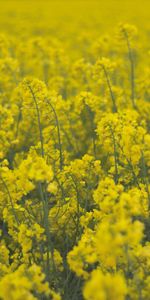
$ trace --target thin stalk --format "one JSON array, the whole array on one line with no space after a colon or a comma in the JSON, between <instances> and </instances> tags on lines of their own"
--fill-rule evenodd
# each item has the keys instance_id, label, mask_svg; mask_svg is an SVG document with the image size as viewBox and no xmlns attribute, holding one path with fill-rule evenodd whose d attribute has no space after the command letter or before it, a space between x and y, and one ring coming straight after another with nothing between
<instances>
[{"instance_id":1,"label":"thin stalk","mask_svg":"<svg viewBox=\"0 0 150 300\"><path fill-rule=\"evenodd\" d=\"M3 179L1 175L0 174L0 178L7 192L10 202L14 217L16 221L17 225L19 225L19 222L18 217L15 210L12 198L8 187L4 179Z\"/></svg>"},{"instance_id":2,"label":"thin stalk","mask_svg":"<svg viewBox=\"0 0 150 300\"><path fill-rule=\"evenodd\" d=\"M126 31L125 29L124 31L124 35L126 40L128 52L128 56L130 64L130 73L131 89L131 99L133 108L136 109L135 98L135 70L134 61L133 54L130 43L127 32Z\"/></svg>"},{"instance_id":3,"label":"thin stalk","mask_svg":"<svg viewBox=\"0 0 150 300\"><path fill-rule=\"evenodd\" d=\"M58 138L59 150L60 158L59 156L60 164L60 170L62 170L63 166L63 160L62 145L61 140L60 129L59 122L56 111L55 110L52 104L51 103L48 99L46 99L47 103L51 108L54 114L56 123L57 131Z\"/></svg>"},{"instance_id":4,"label":"thin stalk","mask_svg":"<svg viewBox=\"0 0 150 300\"><path fill-rule=\"evenodd\" d=\"M47 213L46 209L44 196L42 188L42 185L39 181L39 184L38 184L40 196L43 204L44 221L44 225L46 236L47 243L46 260L47 261L46 268L46 273L48 281L49 283L50 281L50 249L51 251L50 247L50 243L49 230L49 226L47 218Z\"/></svg>"},{"instance_id":5,"label":"thin stalk","mask_svg":"<svg viewBox=\"0 0 150 300\"><path fill-rule=\"evenodd\" d=\"M96 160L96 146L95 131L95 126L93 118L92 112L89 106L87 105L84 106L87 108L88 115L89 113L89 118L91 125L91 130L92 142L93 150L93 154Z\"/></svg>"},{"instance_id":6,"label":"thin stalk","mask_svg":"<svg viewBox=\"0 0 150 300\"><path fill-rule=\"evenodd\" d=\"M19 126L21 119L22 115L22 111L21 111L23 104L23 99L21 99L22 101L20 105L18 106L19 110L19 112L17 120L16 131L15 138L17 139L19 131Z\"/></svg>"},{"instance_id":7,"label":"thin stalk","mask_svg":"<svg viewBox=\"0 0 150 300\"><path fill-rule=\"evenodd\" d=\"M125 154L123 148L124 147L121 147L118 143L118 147L121 149L122 153L124 156L126 160L131 171L134 178L135 182L139 189L140 189L140 185L137 177L135 173L134 168L131 162Z\"/></svg>"},{"instance_id":8,"label":"thin stalk","mask_svg":"<svg viewBox=\"0 0 150 300\"><path fill-rule=\"evenodd\" d=\"M52 261L53 259L53 255L51 247L52 243L51 244L51 239L49 227L49 223L48 212L49 212L48 205L48 201L47 197L46 188L45 189L45 193L44 193L42 184L43 183L39 182L38 187L39 187L39 191L42 203L43 203L43 212L44 226L46 235L47 247L47 262L46 269L47 267L46 273L49 284L50 282L50 254L51 252ZM28 85L30 91L34 101L37 113L38 125L39 129L39 133L41 148L41 155L44 159L44 145L42 129L41 121L40 117L40 113L37 101L34 93L30 85ZM45 187L45 182L44 185Z\"/></svg>"},{"instance_id":9,"label":"thin stalk","mask_svg":"<svg viewBox=\"0 0 150 300\"><path fill-rule=\"evenodd\" d=\"M78 235L79 233L80 213L80 207L79 200L80 198L78 188L76 181L73 176L74 175L70 175L71 179L72 179L74 188L76 193L77 199L77 208L76 206L77 212L77 219L76 226L75 239L74 244L76 244Z\"/></svg>"},{"instance_id":10,"label":"thin stalk","mask_svg":"<svg viewBox=\"0 0 150 300\"><path fill-rule=\"evenodd\" d=\"M150 211L150 198L149 185L148 178L147 169L145 161L145 159L143 151L141 151L142 168L143 181L146 187L146 191L148 196L148 207Z\"/></svg>"},{"instance_id":11,"label":"thin stalk","mask_svg":"<svg viewBox=\"0 0 150 300\"><path fill-rule=\"evenodd\" d=\"M41 146L41 156L44 157L44 144L42 131L42 127L40 117L40 113L37 101L34 93L30 85L28 85L28 87L30 91L35 104L36 109L37 113L38 124L39 130L39 134Z\"/></svg>"},{"instance_id":12,"label":"thin stalk","mask_svg":"<svg viewBox=\"0 0 150 300\"><path fill-rule=\"evenodd\" d=\"M118 169L118 164L117 151L116 142L115 138L114 133L111 127L110 128L111 132L113 141L113 145L114 155L115 171L115 179L114 177L115 181L115 184L119 183L118 182L118 176L119 178Z\"/></svg>"},{"instance_id":13,"label":"thin stalk","mask_svg":"<svg viewBox=\"0 0 150 300\"><path fill-rule=\"evenodd\" d=\"M105 76L106 80L110 94L112 102L113 105L112 110L114 113L117 112L117 108L114 94L113 93L111 85L109 76L107 71L105 67L104 66L103 64L102 66Z\"/></svg>"}]
</instances>

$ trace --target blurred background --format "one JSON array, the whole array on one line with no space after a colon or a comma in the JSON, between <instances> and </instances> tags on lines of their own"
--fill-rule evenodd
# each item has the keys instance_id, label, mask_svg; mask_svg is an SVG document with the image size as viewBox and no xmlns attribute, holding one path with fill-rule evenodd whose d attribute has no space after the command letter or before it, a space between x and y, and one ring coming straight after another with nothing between
<instances>
[{"instance_id":1,"label":"blurred background","mask_svg":"<svg viewBox=\"0 0 150 300\"><path fill-rule=\"evenodd\" d=\"M28 35L31 30L33 35L55 33L57 30L57 35L63 36L65 32L74 34L78 31L77 27L89 29L93 27L100 32L104 30L110 30L119 22L128 22L133 23L138 26L141 30L146 27L149 29L150 5L150 0L99 0L95 1L89 0L78 0L74 1L64 0L60 1L54 0L18 0L14 1L6 0L0 0L0 31L3 32L16 33L23 35Z\"/></svg>"}]
</instances>

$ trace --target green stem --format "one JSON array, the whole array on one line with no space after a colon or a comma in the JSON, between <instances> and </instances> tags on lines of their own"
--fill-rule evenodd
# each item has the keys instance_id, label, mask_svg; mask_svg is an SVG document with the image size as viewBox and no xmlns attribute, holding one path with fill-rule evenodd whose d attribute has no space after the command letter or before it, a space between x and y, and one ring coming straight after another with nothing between
<instances>
[{"instance_id":1,"label":"green stem","mask_svg":"<svg viewBox=\"0 0 150 300\"><path fill-rule=\"evenodd\" d=\"M43 140L42 127L40 119L40 113L37 101L34 93L30 85L28 85L28 87L30 91L35 104L36 109L37 113L38 124L39 130L39 134L41 146L41 156L44 157L44 144Z\"/></svg>"},{"instance_id":2,"label":"green stem","mask_svg":"<svg viewBox=\"0 0 150 300\"><path fill-rule=\"evenodd\" d=\"M0 174L0 178L7 192L9 198L13 213L14 217L16 221L17 225L19 225L19 222L18 217L15 210L12 198L8 187L6 183Z\"/></svg>"},{"instance_id":3,"label":"green stem","mask_svg":"<svg viewBox=\"0 0 150 300\"><path fill-rule=\"evenodd\" d=\"M46 98L47 103L51 108L54 114L56 123L57 131L58 139L59 149L60 159L59 157L60 161L60 170L62 170L63 166L63 160L62 145L61 141L60 128L58 119L57 114L53 106L49 100L47 99Z\"/></svg>"},{"instance_id":4,"label":"green stem","mask_svg":"<svg viewBox=\"0 0 150 300\"><path fill-rule=\"evenodd\" d=\"M124 35L126 40L128 52L128 55L130 63L130 72L131 88L131 95L132 105L134 109L136 109L135 98L135 71L134 60L132 51L128 36L127 32L126 31L125 29L124 31Z\"/></svg>"},{"instance_id":5,"label":"green stem","mask_svg":"<svg viewBox=\"0 0 150 300\"><path fill-rule=\"evenodd\" d=\"M108 73L105 67L104 66L103 64L102 66L103 70L106 78L106 80L110 94L112 102L113 105L112 110L114 113L117 112L117 108L114 94L113 93L109 77Z\"/></svg>"},{"instance_id":6,"label":"green stem","mask_svg":"<svg viewBox=\"0 0 150 300\"><path fill-rule=\"evenodd\" d=\"M148 176L147 169L145 161L145 159L143 151L141 151L142 166L142 169L143 181L146 187L146 191L148 196L148 207L150 211L150 196L149 187Z\"/></svg>"},{"instance_id":7,"label":"green stem","mask_svg":"<svg viewBox=\"0 0 150 300\"><path fill-rule=\"evenodd\" d=\"M114 155L115 170L115 184L119 183L118 182L118 176L119 178L118 169L118 164L117 151L116 142L115 138L114 133L111 127L110 128L111 132L113 141Z\"/></svg>"}]
</instances>

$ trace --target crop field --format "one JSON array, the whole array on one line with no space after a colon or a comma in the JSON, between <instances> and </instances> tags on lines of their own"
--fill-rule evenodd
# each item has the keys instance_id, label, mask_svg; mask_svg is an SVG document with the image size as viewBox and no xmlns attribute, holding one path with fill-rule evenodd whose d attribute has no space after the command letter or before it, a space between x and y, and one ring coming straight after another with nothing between
<instances>
[{"instance_id":1,"label":"crop field","mask_svg":"<svg viewBox=\"0 0 150 300\"><path fill-rule=\"evenodd\" d=\"M150 300L150 1L126 0L72 1L0 0L0 300Z\"/></svg>"}]
</instances>

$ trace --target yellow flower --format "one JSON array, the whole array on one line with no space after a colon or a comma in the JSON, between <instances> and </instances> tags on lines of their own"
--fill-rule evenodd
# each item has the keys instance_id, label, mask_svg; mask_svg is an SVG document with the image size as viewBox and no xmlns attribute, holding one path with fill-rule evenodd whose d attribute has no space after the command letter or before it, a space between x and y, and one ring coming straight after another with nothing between
<instances>
[{"instance_id":1,"label":"yellow flower","mask_svg":"<svg viewBox=\"0 0 150 300\"><path fill-rule=\"evenodd\" d=\"M108 273L104 274L98 269L93 271L90 278L87 282L84 288L83 293L86 300L104 300L108 299L117 300L115 299L124 300L125 298L127 293L127 289L126 285L125 280L121 274L117 273L113 275Z\"/></svg>"},{"instance_id":2,"label":"yellow flower","mask_svg":"<svg viewBox=\"0 0 150 300\"><path fill-rule=\"evenodd\" d=\"M55 195L55 193L56 195L58 190L57 183L56 182L52 182L48 184L47 191Z\"/></svg>"}]
</instances>

